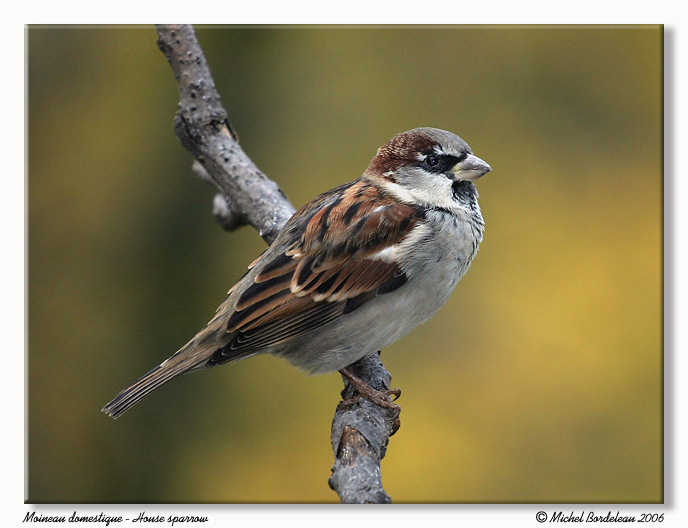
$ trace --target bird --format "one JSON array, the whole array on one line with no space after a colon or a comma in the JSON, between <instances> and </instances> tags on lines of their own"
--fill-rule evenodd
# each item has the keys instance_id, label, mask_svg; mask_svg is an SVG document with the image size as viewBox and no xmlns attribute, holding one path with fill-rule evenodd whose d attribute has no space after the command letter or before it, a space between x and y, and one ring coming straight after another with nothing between
<instances>
[{"instance_id":1,"label":"bird","mask_svg":"<svg viewBox=\"0 0 688 528\"><path fill-rule=\"evenodd\" d=\"M183 373L202 370L265 353L283 358L296 367L313 375L339 371L354 383L359 392L382 404L389 399L375 397L377 392L355 377L347 367L363 357L377 353L432 317L442 307L471 264L483 238L484 224L474 181L493 169L474 154L468 144L453 132L423 126L398 134L380 147L361 177L322 193L295 213L286 223L271 245L251 263L245 275L233 286L209 323L178 351L121 392L101 410L116 419L148 394Z\"/></svg>"}]
</instances>

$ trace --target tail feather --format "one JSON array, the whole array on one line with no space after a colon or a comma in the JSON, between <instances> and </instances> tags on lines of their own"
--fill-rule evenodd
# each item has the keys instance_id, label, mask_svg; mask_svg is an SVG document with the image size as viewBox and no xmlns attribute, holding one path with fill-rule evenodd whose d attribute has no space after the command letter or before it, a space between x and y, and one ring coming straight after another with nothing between
<instances>
[{"instance_id":1,"label":"tail feather","mask_svg":"<svg viewBox=\"0 0 688 528\"><path fill-rule=\"evenodd\" d=\"M225 305L230 301L230 297L220 307L216 315L211 322L183 347L168 359L147 373L130 386L119 393L113 400L103 407L102 411L112 418L117 418L151 392L181 374L209 366L208 361L218 349L222 349L233 336L226 332L226 324L227 314L231 312Z\"/></svg>"},{"instance_id":2,"label":"tail feather","mask_svg":"<svg viewBox=\"0 0 688 528\"><path fill-rule=\"evenodd\" d=\"M148 394L170 380L188 370L179 368L164 369L163 365L159 365L143 376L129 387L120 392L117 396L101 410L112 418L117 418Z\"/></svg>"},{"instance_id":3,"label":"tail feather","mask_svg":"<svg viewBox=\"0 0 688 528\"><path fill-rule=\"evenodd\" d=\"M113 400L103 407L102 411L111 417L116 419L147 395L164 384L183 373L203 367L216 348L210 343L206 343L206 346L199 346L197 340L193 340L163 363L154 368L130 386L119 393Z\"/></svg>"}]
</instances>

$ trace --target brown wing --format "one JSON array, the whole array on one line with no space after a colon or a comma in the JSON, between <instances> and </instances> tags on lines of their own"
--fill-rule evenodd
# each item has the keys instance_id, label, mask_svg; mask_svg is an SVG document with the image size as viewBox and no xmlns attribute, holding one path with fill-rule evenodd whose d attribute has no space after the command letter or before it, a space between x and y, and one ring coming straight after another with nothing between
<instances>
[{"instance_id":1,"label":"brown wing","mask_svg":"<svg viewBox=\"0 0 688 528\"><path fill-rule=\"evenodd\" d=\"M358 308L377 295L393 291L406 282L406 276L394 257L393 249L414 228L423 211L382 195L379 189L359 179L319 197L295 215L285 227L276 244L288 249L274 255L269 251L253 265L260 269L251 286L244 291L236 303L234 312L227 322L226 331L237 334L228 345L214 355L207 366L213 366L298 337Z\"/></svg>"}]
</instances>

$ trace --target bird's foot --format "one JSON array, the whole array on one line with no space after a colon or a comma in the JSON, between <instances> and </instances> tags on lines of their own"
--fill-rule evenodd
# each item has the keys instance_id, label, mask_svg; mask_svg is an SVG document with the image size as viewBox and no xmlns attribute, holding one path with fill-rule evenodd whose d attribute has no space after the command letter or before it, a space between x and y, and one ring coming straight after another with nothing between
<instances>
[{"instance_id":1,"label":"bird's foot","mask_svg":"<svg viewBox=\"0 0 688 528\"><path fill-rule=\"evenodd\" d=\"M393 402L399 398L401 394L401 389L396 388L385 391L380 391L373 388L367 383L355 375L347 368L344 368L339 371L350 383L356 390L358 394L341 402L338 407L340 409L345 409L365 398L378 405L392 410L395 414L395 422L398 420L401 409L399 405Z\"/></svg>"}]
</instances>

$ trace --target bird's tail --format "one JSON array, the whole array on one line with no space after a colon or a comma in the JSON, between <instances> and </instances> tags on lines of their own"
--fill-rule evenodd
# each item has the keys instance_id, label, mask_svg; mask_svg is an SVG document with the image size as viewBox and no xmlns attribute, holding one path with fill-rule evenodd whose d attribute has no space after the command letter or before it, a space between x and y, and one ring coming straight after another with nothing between
<instances>
[{"instance_id":1,"label":"bird's tail","mask_svg":"<svg viewBox=\"0 0 688 528\"><path fill-rule=\"evenodd\" d=\"M103 407L102 411L113 418L118 418L131 407L154 390L181 374L194 370L199 370L212 365L208 365L209 360L217 350L222 349L233 336L226 332L226 322L228 315L231 311L231 299L229 296L224 303L219 307L214 318L193 338L186 345L165 361L150 371L130 386L119 393L113 400ZM240 359L239 355L232 359Z\"/></svg>"},{"instance_id":2,"label":"bird's tail","mask_svg":"<svg viewBox=\"0 0 688 528\"><path fill-rule=\"evenodd\" d=\"M209 325L171 357L147 373L130 386L119 393L113 400L103 407L102 411L111 417L116 419L131 407L157 388L183 373L204 368L208 360L219 346L213 326Z\"/></svg>"},{"instance_id":3,"label":"bird's tail","mask_svg":"<svg viewBox=\"0 0 688 528\"><path fill-rule=\"evenodd\" d=\"M176 354L147 373L130 386L122 391L111 401L103 407L102 411L111 417L116 419L143 398L154 390L181 374L189 370L194 367L188 360L193 359L188 356L184 359L175 362L171 365L165 365L173 361L177 355L181 353L183 349Z\"/></svg>"},{"instance_id":4,"label":"bird's tail","mask_svg":"<svg viewBox=\"0 0 688 528\"><path fill-rule=\"evenodd\" d=\"M187 370L178 366L166 369L162 364L154 368L129 387L121 391L113 400L103 407L102 411L111 417L116 419L144 397L157 388Z\"/></svg>"}]
</instances>

